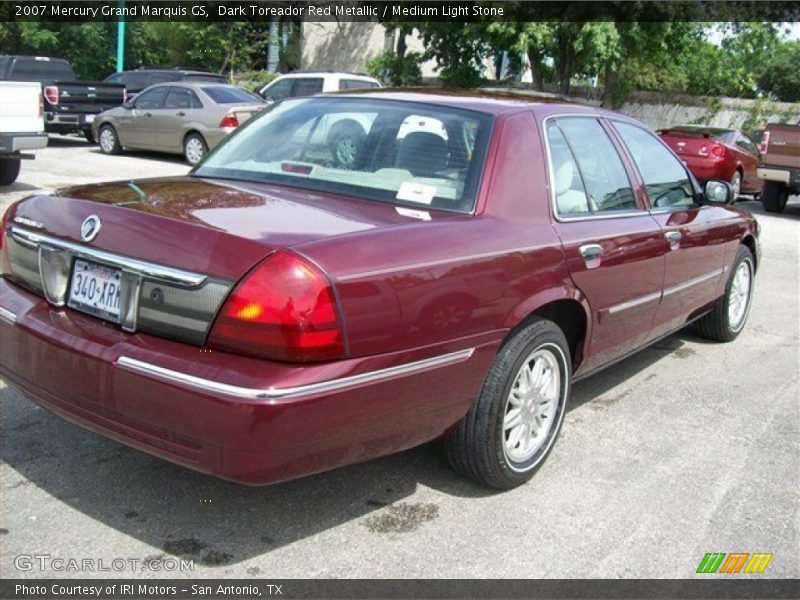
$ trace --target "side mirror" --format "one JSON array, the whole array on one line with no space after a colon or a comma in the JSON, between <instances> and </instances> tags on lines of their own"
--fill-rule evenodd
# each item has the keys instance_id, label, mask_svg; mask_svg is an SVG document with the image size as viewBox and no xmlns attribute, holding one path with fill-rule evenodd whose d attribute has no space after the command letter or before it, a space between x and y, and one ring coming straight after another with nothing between
<instances>
[{"instance_id":1,"label":"side mirror","mask_svg":"<svg viewBox=\"0 0 800 600\"><path fill-rule=\"evenodd\" d=\"M711 203L718 204L731 204L735 201L735 197L733 187L727 182L719 180L709 180L705 182L703 190L705 200Z\"/></svg>"}]
</instances>

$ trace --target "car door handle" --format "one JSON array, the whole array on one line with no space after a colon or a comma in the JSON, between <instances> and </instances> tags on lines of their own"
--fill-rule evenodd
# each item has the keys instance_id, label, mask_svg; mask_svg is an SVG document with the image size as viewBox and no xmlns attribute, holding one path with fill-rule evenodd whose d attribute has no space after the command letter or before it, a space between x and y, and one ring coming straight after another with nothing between
<instances>
[{"instance_id":1,"label":"car door handle","mask_svg":"<svg viewBox=\"0 0 800 600\"><path fill-rule=\"evenodd\" d=\"M185 116L186 113L182 111L176 113L176 116L181 117Z\"/></svg>"},{"instance_id":2,"label":"car door handle","mask_svg":"<svg viewBox=\"0 0 800 600\"><path fill-rule=\"evenodd\" d=\"M667 241L671 247L679 243L682 237L681 232L677 231L669 231L664 234Z\"/></svg>"},{"instance_id":3,"label":"car door handle","mask_svg":"<svg viewBox=\"0 0 800 600\"><path fill-rule=\"evenodd\" d=\"M598 258L603 254L603 248L598 244L585 244L579 248L579 252L582 257L587 260Z\"/></svg>"}]
</instances>

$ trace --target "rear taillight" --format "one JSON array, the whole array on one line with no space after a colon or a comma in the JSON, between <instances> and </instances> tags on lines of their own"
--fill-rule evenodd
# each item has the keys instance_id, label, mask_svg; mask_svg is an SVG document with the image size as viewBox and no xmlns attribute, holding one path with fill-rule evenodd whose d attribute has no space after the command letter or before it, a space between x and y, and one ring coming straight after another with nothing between
<instances>
[{"instance_id":1,"label":"rear taillight","mask_svg":"<svg viewBox=\"0 0 800 600\"><path fill-rule=\"evenodd\" d=\"M343 338L333 288L325 274L315 265L296 254L282 251L266 259L249 272L228 297L213 326L208 341L209 347L226 351L280 361L302 362L321 361L338 358L343 355Z\"/></svg>"},{"instance_id":2,"label":"rear taillight","mask_svg":"<svg viewBox=\"0 0 800 600\"><path fill-rule=\"evenodd\" d=\"M761 154L766 154L768 150L769 139L770 135L769 131L764 131L761 142L758 145L758 149Z\"/></svg>"},{"instance_id":3,"label":"rear taillight","mask_svg":"<svg viewBox=\"0 0 800 600\"><path fill-rule=\"evenodd\" d=\"M51 105L57 105L59 102L59 88L56 86L46 86L44 89L44 96Z\"/></svg>"},{"instance_id":4,"label":"rear taillight","mask_svg":"<svg viewBox=\"0 0 800 600\"><path fill-rule=\"evenodd\" d=\"M723 146L719 145L712 145L711 150L712 154L717 157L722 157L725 153L725 149Z\"/></svg>"},{"instance_id":5,"label":"rear taillight","mask_svg":"<svg viewBox=\"0 0 800 600\"><path fill-rule=\"evenodd\" d=\"M239 122L236 113L232 112L227 114L226 114L220 122L218 127L225 128L235 128L239 126Z\"/></svg>"}]
</instances>

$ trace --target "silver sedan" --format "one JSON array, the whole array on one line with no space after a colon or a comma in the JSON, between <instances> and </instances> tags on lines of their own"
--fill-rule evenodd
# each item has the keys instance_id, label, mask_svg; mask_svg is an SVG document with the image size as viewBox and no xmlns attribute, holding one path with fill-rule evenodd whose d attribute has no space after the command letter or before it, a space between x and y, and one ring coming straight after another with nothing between
<instances>
[{"instance_id":1,"label":"silver sedan","mask_svg":"<svg viewBox=\"0 0 800 600\"><path fill-rule=\"evenodd\" d=\"M131 102L104 112L97 116L93 124L93 134L105 154L117 154L125 148L153 150L172 153L183 154L187 162L192 165L197 164L207 152L238 126L267 106L261 98L235 86L207 82L183 83L155 84L139 94Z\"/></svg>"}]
</instances>

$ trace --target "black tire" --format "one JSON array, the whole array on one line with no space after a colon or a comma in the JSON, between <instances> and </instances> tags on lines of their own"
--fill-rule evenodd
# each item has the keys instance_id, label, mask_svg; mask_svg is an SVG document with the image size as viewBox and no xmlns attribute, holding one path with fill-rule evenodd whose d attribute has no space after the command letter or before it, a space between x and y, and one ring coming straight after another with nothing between
<instances>
[{"instance_id":1,"label":"black tire","mask_svg":"<svg viewBox=\"0 0 800 600\"><path fill-rule=\"evenodd\" d=\"M734 340L741 332L746 324L752 302L755 276L755 265L752 253L746 246L742 245L739 248L727 281L724 295L716 301L711 312L696 322L695 329L701 336L714 341L727 342ZM747 263L750 273L748 294L743 315L740 321L732 324L730 319L731 289L739 268L743 263Z\"/></svg>"},{"instance_id":2,"label":"black tire","mask_svg":"<svg viewBox=\"0 0 800 600\"><path fill-rule=\"evenodd\" d=\"M83 129L83 134L86 140L89 144L95 145L96 143L94 136L91 129L85 129L84 131Z\"/></svg>"},{"instance_id":3,"label":"black tire","mask_svg":"<svg viewBox=\"0 0 800 600\"><path fill-rule=\"evenodd\" d=\"M528 481L543 463L552 448L560 430L571 386L571 370L568 345L563 333L553 322L539 318L517 332L502 346L490 368L479 395L457 428L444 442L445 455L455 471L483 485L502 490L514 488ZM509 407L508 400L523 365L534 353L541 350L549 352L557 362L560 379L560 384L550 426L541 443L530 458L522 462L515 462L506 455L505 444L504 420Z\"/></svg>"},{"instance_id":4,"label":"black tire","mask_svg":"<svg viewBox=\"0 0 800 600\"><path fill-rule=\"evenodd\" d=\"M192 133L184 138L184 157L187 163L192 166L196 166L208 152L208 147L202 135L198 133Z\"/></svg>"},{"instance_id":5,"label":"black tire","mask_svg":"<svg viewBox=\"0 0 800 600\"><path fill-rule=\"evenodd\" d=\"M13 184L19 175L21 163L21 159L8 159L2 158L0 161L0 185L5 186Z\"/></svg>"},{"instance_id":6,"label":"black tire","mask_svg":"<svg viewBox=\"0 0 800 600\"><path fill-rule=\"evenodd\" d=\"M781 213L785 209L788 199L788 191L784 185L777 182L768 181L764 183L761 199L766 211L772 213Z\"/></svg>"},{"instance_id":7,"label":"black tire","mask_svg":"<svg viewBox=\"0 0 800 600\"><path fill-rule=\"evenodd\" d=\"M102 152L109 155L115 155L120 153L122 149L116 130L111 124L103 124L99 130L99 143Z\"/></svg>"}]
</instances>

